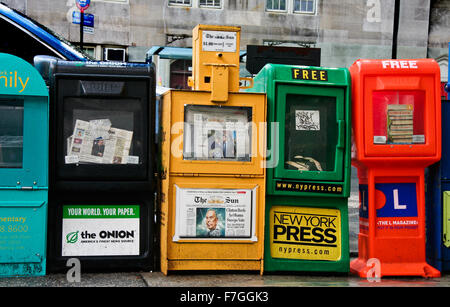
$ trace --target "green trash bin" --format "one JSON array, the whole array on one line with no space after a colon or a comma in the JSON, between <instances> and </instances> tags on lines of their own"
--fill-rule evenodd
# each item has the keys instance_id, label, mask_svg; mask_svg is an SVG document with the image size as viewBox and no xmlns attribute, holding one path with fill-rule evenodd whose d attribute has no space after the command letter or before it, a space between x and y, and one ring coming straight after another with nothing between
<instances>
[{"instance_id":1,"label":"green trash bin","mask_svg":"<svg viewBox=\"0 0 450 307\"><path fill-rule=\"evenodd\" d=\"M267 173L264 268L264 272L290 271L349 272L348 198L350 193L351 155L350 76L347 69L268 64L254 77L254 86L247 91L266 92L268 109Z\"/></svg>"},{"instance_id":2,"label":"green trash bin","mask_svg":"<svg viewBox=\"0 0 450 307\"><path fill-rule=\"evenodd\" d=\"M0 276L32 276L45 275L46 269L46 240L48 189L48 91L43 79L34 67L22 59L12 55L0 53Z\"/></svg>"}]
</instances>

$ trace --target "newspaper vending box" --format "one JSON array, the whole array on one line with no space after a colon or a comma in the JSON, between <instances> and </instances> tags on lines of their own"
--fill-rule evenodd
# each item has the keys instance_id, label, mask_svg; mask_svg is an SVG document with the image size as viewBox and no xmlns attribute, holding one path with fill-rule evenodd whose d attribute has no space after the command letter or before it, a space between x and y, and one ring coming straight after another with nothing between
<instances>
[{"instance_id":1,"label":"newspaper vending box","mask_svg":"<svg viewBox=\"0 0 450 307\"><path fill-rule=\"evenodd\" d=\"M48 238L49 268L56 271L66 269L67 258L79 258L82 270L115 269L152 269L154 264L154 214L155 172L154 113L155 91L154 70L151 64L110 63L106 62L73 62L57 60L46 57L36 57L35 64L50 85L50 151L49 234Z\"/></svg>"},{"instance_id":2,"label":"newspaper vending box","mask_svg":"<svg viewBox=\"0 0 450 307\"><path fill-rule=\"evenodd\" d=\"M239 49L240 27L197 25L193 31L193 77L189 82L194 91L172 90L163 95L162 112L162 143L161 237L161 270L165 275L171 270L257 270L263 272L263 225L265 182L264 160L261 153L265 152L265 94L239 93Z\"/></svg>"},{"instance_id":3,"label":"newspaper vending box","mask_svg":"<svg viewBox=\"0 0 450 307\"><path fill-rule=\"evenodd\" d=\"M347 69L271 64L267 64L254 79L254 87L247 91L259 91L267 93L268 108L267 175L265 226L265 244L264 271L324 271L349 272L348 211L347 204L350 191L350 134L350 75Z\"/></svg>"},{"instance_id":4,"label":"newspaper vending box","mask_svg":"<svg viewBox=\"0 0 450 307\"><path fill-rule=\"evenodd\" d=\"M48 91L44 81L35 68L22 59L12 55L0 53L0 276L37 276L46 274L46 245L47 223L48 189Z\"/></svg>"},{"instance_id":5,"label":"newspaper vending box","mask_svg":"<svg viewBox=\"0 0 450 307\"><path fill-rule=\"evenodd\" d=\"M441 154L441 128L440 73L438 64L432 59L411 59L407 60L358 60L349 68L352 77L353 105L353 125L356 150L353 162L358 169L360 205L360 229L358 239L359 257L350 263L350 270L361 277L413 275L431 277L440 276L440 272L426 263L425 248L425 200L424 171L426 167L440 160Z\"/></svg>"}]
</instances>

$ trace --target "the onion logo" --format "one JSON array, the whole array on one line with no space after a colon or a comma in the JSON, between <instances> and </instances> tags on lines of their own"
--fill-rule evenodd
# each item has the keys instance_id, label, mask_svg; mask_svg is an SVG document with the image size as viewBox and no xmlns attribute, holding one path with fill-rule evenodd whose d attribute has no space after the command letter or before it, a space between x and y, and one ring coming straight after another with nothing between
<instances>
[{"instance_id":1,"label":"the onion logo","mask_svg":"<svg viewBox=\"0 0 450 307\"><path fill-rule=\"evenodd\" d=\"M69 243L76 243L78 239L78 232L80 231L75 231L77 232L72 232L67 234L66 237L66 242Z\"/></svg>"}]
</instances>

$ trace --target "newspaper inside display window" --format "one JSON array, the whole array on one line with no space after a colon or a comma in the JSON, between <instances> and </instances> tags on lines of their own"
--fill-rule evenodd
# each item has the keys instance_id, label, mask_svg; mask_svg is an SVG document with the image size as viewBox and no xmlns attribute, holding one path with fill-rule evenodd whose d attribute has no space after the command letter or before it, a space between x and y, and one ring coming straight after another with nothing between
<instances>
[{"instance_id":1,"label":"newspaper inside display window","mask_svg":"<svg viewBox=\"0 0 450 307\"><path fill-rule=\"evenodd\" d=\"M176 185L176 218L175 233L173 238L174 242L183 239L229 239L256 240L256 217L254 213L256 209L256 198L257 188L249 189L204 189L182 188Z\"/></svg>"},{"instance_id":2,"label":"newspaper inside display window","mask_svg":"<svg viewBox=\"0 0 450 307\"><path fill-rule=\"evenodd\" d=\"M24 107L23 100L0 100L0 168L21 168L23 165L23 129Z\"/></svg>"},{"instance_id":3,"label":"newspaper inside display window","mask_svg":"<svg viewBox=\"0 0 450 307\"><path fill-rule=\"evenodd\" d=\"M183 158L187 160L213 160L236 161L250 161L251 157L251 140L252 132L251 128L252 114L251 108L247 107L221 107L211 106L185 105L185 120Z\"/></svg>"},{"instance_id":4,"label":"newspaper inside display window","mask_svg":"<svg viewBox=\"0 0 450 307\"><path fill-rule=\"evenodd\" d=\"M285 125L285 169L303 171L333 171L335 164L335 157L338 135L338 126L336 118L336 98L334 97L301 95L287 95Z\"/></svg>"},{"instance_id":5,"label":"newspaper inside display window","mask_svg":"<svg viewBox=\"0 0 450 307\"><path fill-rule=\"evenodd\" d=\"M142 141L136 137L136 114L142 113L140 107L139 100L131 100L126 103L122 100L118 101L97 99L90 99L88 101L77 98L73 98L65 100L64 120L65 154L65 164L142 164ZM120 105L126 105L127 109L117 107Z\"/></svg>"},{"instance_id":6,"label":"newspaper inside display window","mask_svg":"<svg viewBox=\"0 0 450 307\"><path fill-rule=\"evenodd\" d=\"M373 142L375 144L425 144L424 125L424 91L379 91L373 93L373 129L374 133Z\"/></svg>"}]
</instances>

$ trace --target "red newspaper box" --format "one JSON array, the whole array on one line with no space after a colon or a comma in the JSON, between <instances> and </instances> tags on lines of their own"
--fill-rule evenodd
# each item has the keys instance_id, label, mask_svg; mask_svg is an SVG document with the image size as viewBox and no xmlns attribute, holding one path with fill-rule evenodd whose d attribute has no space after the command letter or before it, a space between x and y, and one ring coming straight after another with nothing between
<instances>
[{"instance_id":1,"label":"red newspaper box","mask_svg":"<svg viewBox=\"0 0 450 307\"><path fill-rule=\"evenodd\" d=\"M388 276L411 276L440 277L440 272L426 263L425 252L425 200L424 171L426 167L440 160L441 154L441 136L440 71L437 63L429 58L408 60L358 60L350 68L352 80L352 116L354 147L352 162L358 169L360 204L360 230L358 238L359 257L350 263L351 271L361 277L372 277L373 272L379 272L377 277ZM372 263L379 263L379 268L373 268Z\"/></svg>"}]
</instances>

